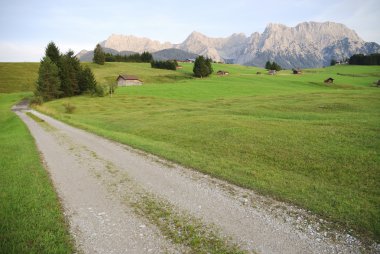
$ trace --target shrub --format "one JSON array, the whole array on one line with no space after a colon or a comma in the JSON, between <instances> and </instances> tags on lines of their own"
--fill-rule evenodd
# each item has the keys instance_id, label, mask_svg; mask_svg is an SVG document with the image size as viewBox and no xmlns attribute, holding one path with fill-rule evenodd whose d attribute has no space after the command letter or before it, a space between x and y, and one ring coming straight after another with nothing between
<instances>
[{"instance_id":1,"label":"shrub","mask_svg":"<svg viewBox=\"0 0 380 254\"><path fill-rule=\"evenodd\" d=\"M34 95L36 96L33 96L30 102L30 104L39 105L43 104L44 100L43 100L42 96Z\"/></svg>"},{"instance_id":2,"label":"shrub","mask_svg":"<svg viewBox=\"0 0 380 254\"><path fill-rule=\"evenodd\" d=\"M74 113L74 112L76 108L75 106L69 103L64 103L63 105L65 109L65 113L71 114Z\"/></svg>"},{"instance_id":3,"label":"shrub","mask_svg":"<svg viewBox=\"0 0 380 254\"><path fill-rule=\"evenodd\" d=\"M98 84L98 85L95 86L95 90L94 93L96 96L103 97L105 96L107 89L108 91L108 86Z\"/></svg>"}]
</instances>

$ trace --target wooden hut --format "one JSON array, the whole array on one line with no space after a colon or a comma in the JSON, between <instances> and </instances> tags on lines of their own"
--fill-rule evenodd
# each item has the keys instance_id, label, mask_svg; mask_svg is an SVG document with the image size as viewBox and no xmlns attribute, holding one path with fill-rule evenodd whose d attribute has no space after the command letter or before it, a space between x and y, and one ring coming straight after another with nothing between
<instances>
[{"instance_id":1,"label":"wooden hut","mask_svg":"<svg viewBox=\"0 0 380 254\"><path fill-rule=\"evenodd\" d=\"M138 85L142 85L143 83L138 77L131 75L124 74L120 74L116 79L118 86L125 86Z\"/></svg>"}]
</instances>

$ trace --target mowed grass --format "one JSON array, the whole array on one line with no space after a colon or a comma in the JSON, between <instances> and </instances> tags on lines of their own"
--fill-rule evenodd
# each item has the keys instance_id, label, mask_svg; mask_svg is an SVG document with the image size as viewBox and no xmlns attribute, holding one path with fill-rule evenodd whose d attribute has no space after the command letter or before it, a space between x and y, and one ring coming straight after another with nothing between
<instances>
[{"instance_id":1,"label":"mowed grass","mask_svg":"<svg viewBox=\"0 0 380 254\"><path fill-rule=\"evenodd\" d=\"M371 85L380 75L380 66L340 66L308 70L301 75L292 75L290 71L282 71L277 76L255 75L258 71L266 73L263 69L233 65L214 65L214 70L223 69L231 72L230 76L220 77L215 75L206 79L195 79L174 83L148 84L136 87L118 88L114 97L94 98L84 96L48 102L38 109L69 123L160 156L225 180L301 206L345 227L354 229L357 234L380 241L380 89ZM68 102L77 107L74 114L65 114L63 104ZM330 76L335 79L335 85L326 85L322 81ZM186 64L181 72L190 73L192 65ZM95 73L102 68L106 67L94 68ZM152 70L148 68L144 71L148 73Z\"/></svg>"},{"instance_id":2,"label":"mowed grass","mask_svg":"<svg viewBox=\"0 0 380 254\"><path fill-rule=\"evenodd\" d=\"M49 176L41 164L39 153L36 148L34 141L27 128L19 118L10 110L11 106L19 101L25 96L30 96L30 93L22 93L20 94L0 94L0 149L1 153L0 158L0 253L73 253L73 247L57 196L53 189Z\"/></svg>"}]
</instances>

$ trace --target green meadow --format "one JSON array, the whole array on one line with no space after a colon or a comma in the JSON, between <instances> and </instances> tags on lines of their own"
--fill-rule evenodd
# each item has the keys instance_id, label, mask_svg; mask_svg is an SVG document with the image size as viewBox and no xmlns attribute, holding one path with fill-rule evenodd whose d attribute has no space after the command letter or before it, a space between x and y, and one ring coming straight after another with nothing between
<instances>
[{"instance_id":1,"label":"green meadow","mask_svg":"<svg viewBox=\"0 0 380 254\"><path fill-rule=\"evenodd\" d=\"M339 66L306 70L300 75L293 75L288 69L273 76L267 75L264 69L234 65L214 65L214 70L227 70L231 75L221 77L213 74L210 78L198 79L190 78L192 64L183 64L184 68L176 71L164 71L151 69L148 64L107 63L104 67L90 64L99 82L113 82L119 72L137 75L146 82L143 86L117 88L115 96L100 98L84 96L53 101L45 104L37 109L71 124L110 138L239 185L303 207L346 228L353 228L356 233L379 241L380 237L380 90L372 83L380 78L380 66ZM74 114L65 114L63 103L70 103L76 107ZM322 82L329 77L336 79L333 85L327 85Z\"/></svg>"},{"instance_id":2,"label":"green meadow","mask_svg":"<svg viewBox=\"0 0 380 254\"><path fill-rule=\"evenodd\" d=\"M30 93L4 94L0 94L0 149L1 153L0 160L0 253L73 253L73 247L67 226L64 220L58 198L52 186L50 178L41 163L40 157L33 138L24 124L9 108L26 96L30 96Z\"/></svg>"},{"instance_id":3,"label":"green meadow","mask_svg":"<svg viewBox=\"0 0 380 254\"><path fill-rule=\"evenodd\" d=\"M355 234L380 241L380 89L372 84L380 78L380 66L338 66L306 70L300 75L293 75L290 70L284 70L273 76L267 75L264 69L234 65L214 64L214 71L221 70L229 71L230 75L221 77L213 74L210 78L196 79L191 76L192 64L181 64L184 68L176 71L167 71L150 68L149 64L117 63L107 63L103 66L86 63L94 71L97 81L102 84L114 82L118 74L126 73L137 76L145 82L143 86L119 87L113 97L98 97L82 96L62 99L46 103L37 109L68 123L170 160L233 183L299 206L309 210L347 229L353 229ZM76 107L72 114L65 113L66 102ZM335 78L334 84L328 86L322 82L329 77ZM10 83L1 81L0 89L9 89L1 85Z\"/></svg>"},{"instance_id":4,"label":"green meadow","mask_svg":"<svg viewBox=\"0 0 380 254\"><path fill-rule=\"evenodd\" d=\"M36 79L37 81L38 73L39 63L0 63L0 93L20 92L29 91L34 91L35 85Z\"/></svg>"}]
</instances>

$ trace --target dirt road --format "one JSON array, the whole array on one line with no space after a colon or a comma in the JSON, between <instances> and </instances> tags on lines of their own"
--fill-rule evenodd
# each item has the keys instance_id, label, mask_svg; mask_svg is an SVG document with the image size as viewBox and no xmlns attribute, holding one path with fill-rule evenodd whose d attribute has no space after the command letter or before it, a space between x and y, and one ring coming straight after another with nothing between
<instances>
[{"instance_id":1,"label":"dirt road","mask_svg":"<svg viewBox=\"0 0 380 254\"><path fill-rule=\"evenodd\" d=\"M200 173L173 164L123 145L72 127L35 111L30 111L45 122L38 123L25 114L25 108L19 108L16 112L29 128L35 139L58 194L63 204L65 214L69 221L71 230L79 250L89 253L184 253L192 251L190 247L174 241L167 236L147 214L137 213L132 201L143 192L169 204L179 214L185 213L218 230L222 239L228 237L243 250L252 253L357 253L361 250L360 242L349 235L321 229L329 227L329 223L316 217L301 209L258 195L252 191L243 189Z\"/></svg>"}]
</instances>

